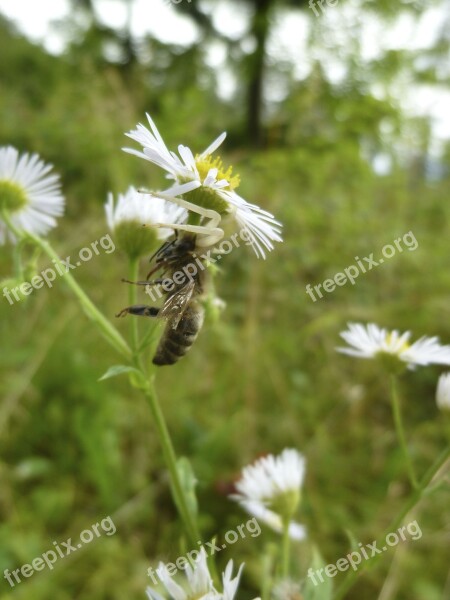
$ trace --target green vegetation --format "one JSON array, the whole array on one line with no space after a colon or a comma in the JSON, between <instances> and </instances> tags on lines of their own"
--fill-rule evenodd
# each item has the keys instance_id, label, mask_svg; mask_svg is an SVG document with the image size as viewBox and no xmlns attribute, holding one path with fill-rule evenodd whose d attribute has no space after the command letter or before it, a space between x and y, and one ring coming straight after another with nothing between
<instances>
[{"instance_id":1,"label":"green vegetation","mask_svg":"<svg viewBox=\"0 0 450 600\"><path fill-rule=\"evenodd\" d=\"M227 304L219 320L207 322L192 352L175 366L159 369L157 383L161 404L179 456L189 457L197 478L203 540L219 537L247 519L244 513L226 497L241 468L260 455L293 446L306 456L307 469L299 520L308 527L308 542L292 545L292 576L304 579L316 545L326 565L349 553L353 540L367 544L380 537L410 495L408 475L395 432L389 401L390 380L374 361L360 361L335 353L347 321L374 322L391 329L412 330L415 338L433 334L450 344L449 195L449 150L440 158L440 178L429 178L425 165L430 163L433 140L428 120L407 118L394 102L374 97L371 86L402 73L437 83L444 42L437 44L426 71L415 70L412 53L387 53L368 67L353 57L344 84L332 84L319 60L304 81L296 81L286 65L272 65L262 75L278 75L289 83L287 96L256 120L242 97L259 78L256 48L253 62L238 47L229 59L242 84L231 100L221 100L214 89L218 74L206 66L204 45L219 35L194 2L175 7L195 19L204 37L188 49L147 38L140 45L92 20L89 29L73 31L66 54L54 58L18 34L6 20L0 20L0 114L0 144L39 154L61 174L67 201L66 215L50 236L61 257L72 256L108 232L103 209L107 191L124 192L128 185L157 188L166 184L157 169L119 150L129 144L123 134L151 112L171 149L182 143L200 152L223 130L230 132L221 154L241 177L240 195L272 212L284 225L283 242L262 262L247 248L236 249L222 261L216 280L217 293ZM15 569L110 515L118 532L102 537L13 588L0 579L0 600L116 600L145 598L147 567L173 560L188 549L169 490L168 477L150 413L143 397L129 387L126 376L98 381L108 368L121 362L85 316L60 277L51 287L37 290L21 303L0 302L0 572ZM408 518L421 524L422 539L392 549L359 577L346 599L440 600L448 593L448 548L449 484L424 497ZM401 376L399 390L411 457L421 478L449 441L450 419L436 408L434 397L440 367L427 367ZM73 274L110 319L127 304L127 259L117 251L82 264ZM246 563L238 598L257 597L267 561L281 539L265 526L260 537L240 541L217 556L219 572L229 559ZM367 255L380 256L382 247L412 231L418 243L418 249L402 253L315 302L305 292ZM376 175L370 161L383 152L393 165L388 175ZM0 247L0 278L14 277L9 249ZM101 50L111 39L122 51L120 62L107 61ZM265 12L297 4L264 1L255 14L271 20ZM312 47L326 35L315 21ZM114 323L126 338L128 321ZM37 271L51 265L41 254ZM149 263L142 259L139 271L144 278ZM393 588L379 595L385 581ZM252 103L263 102L253 91ZM330 58L336 48L329 39ZM143 334L149 325L138 321Z\"/></svg>"}]
</instances>

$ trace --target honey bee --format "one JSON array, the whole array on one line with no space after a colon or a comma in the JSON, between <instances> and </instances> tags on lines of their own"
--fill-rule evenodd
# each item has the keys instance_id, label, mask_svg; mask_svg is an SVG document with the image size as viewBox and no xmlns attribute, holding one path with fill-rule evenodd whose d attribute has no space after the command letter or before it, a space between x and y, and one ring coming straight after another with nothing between
<instances>
[{"instance_id":1,"label":"honey bee","mask_svg":"<svg viewBox=\"0 0 450 600\"><path fill-rule=\"evenodd\" d=\"M179 237L176 231L174 238L164 243L150 260L154 264L147 276L147 280L135 282L124 280L128 283L149 286L161 285L166 292L164 304L161 308L145 305L135 305L124 308L115 316L120 317L128 314L147 317L154 317L166 320L166 325L152 361L156 365L160 366L173 364L186 354L196 339L204 321L205 310L203 303L207 285L208 273L203 261L196 253L196 235L190 233ZM152 275L159 272L160 277L152 281L148 280Z\"/></svg>"}]
</instances>

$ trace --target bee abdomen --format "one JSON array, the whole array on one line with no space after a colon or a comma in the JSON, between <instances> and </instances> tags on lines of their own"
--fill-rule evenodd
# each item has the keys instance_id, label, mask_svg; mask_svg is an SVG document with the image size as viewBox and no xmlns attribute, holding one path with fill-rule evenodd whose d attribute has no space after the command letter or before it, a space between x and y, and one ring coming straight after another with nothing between
<instances>
[{"instance_id":1,"label":"bee abdomen","mask_svg":"<svg viewBox=\"0 0 450 600\"><path fill-rule=\"evenodd\" d=\"M173 328L170 321L167 324L153 359L153 364L160 366L173 364L186 354L195 341L202 326L204 318L204 311L203 306L199 305L195 307L189 307L185 312L177 327Z\"/></svg>"}]
</instances>

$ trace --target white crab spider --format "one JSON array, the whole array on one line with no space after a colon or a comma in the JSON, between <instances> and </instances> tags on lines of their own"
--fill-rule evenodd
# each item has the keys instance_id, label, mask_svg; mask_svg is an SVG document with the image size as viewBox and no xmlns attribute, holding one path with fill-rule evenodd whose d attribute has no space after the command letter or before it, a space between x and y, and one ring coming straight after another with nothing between
<instances>
[{"instance_id":1,"label":"white crab spider","mask_svg":"<svg viewBox=\"0 0 450 600\"><path fill-rule=\"evenodd\" d=\"M200 236L197 240L196 244L200 247L208 247L214 245L224 237L224 230L218 227L221 220L221 216L217 211L199 206L177 196L180 194L188 192L201 186L194 182L188 182L188 183L173 187L165 192L157 192L157 194L153 194L149 191L140 189L139 192L156 196L173 203L187 210L195 213L210 221L204 225L179 224L175 223L157 223L152 226L159 228L167 228L194 233Z\"/></svg>"}]
</instances>

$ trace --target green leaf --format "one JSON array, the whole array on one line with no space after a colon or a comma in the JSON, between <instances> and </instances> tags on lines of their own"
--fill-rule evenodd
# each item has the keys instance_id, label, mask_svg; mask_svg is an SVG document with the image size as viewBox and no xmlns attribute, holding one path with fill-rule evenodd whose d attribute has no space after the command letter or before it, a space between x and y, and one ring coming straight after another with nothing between
<instances>
[{"instance_id":1,"label":"green leaf","mask_svg":"<svg viewBox=\"0 0 450 600\"><path fill-rule=\"evenodd\" d=\"M326 565L318 549L314 546L313 551L313 558L308 573L312 573L306 577L306 584L303 591L304 600L332 600L332 579L325 574L324 569Z\"/></svg>"},{"instance_id":2,"label":"green leaf","mask_svg":"<svg viewBox=\"0 0 450 600\"><path fill-rule=\"evenodd\" d=\"M198 504L196 496L195 489L197 482L191 463L186 457L180 457L177 462L177 468L179 475L181 484L187 501L189 511L195 518L198 513Z\"/></svg>"},{"instance_id":3,"label":"green leaf","mask_svg":"<svg viewBox=\"0 0 450 600\"><path fill-rule=\"evenodd\" d=\"M352 551L358 551L359 549L359 545L358 541L352 531L346 528L345 533L350 543L350 547Z\"/></svg>"},{"instance_id":4,"label":"green leaf","mask_svg":"<svg viewBox=\"0 0 450 600\"><path fill-rule=\"evenodd\" d=\"M101 381L126 373L133 373L141 375L141 373L135 368L130 366L124 365L117 365L110 367L102 377L97 380Z\"/></svg>"}]
</instances>

